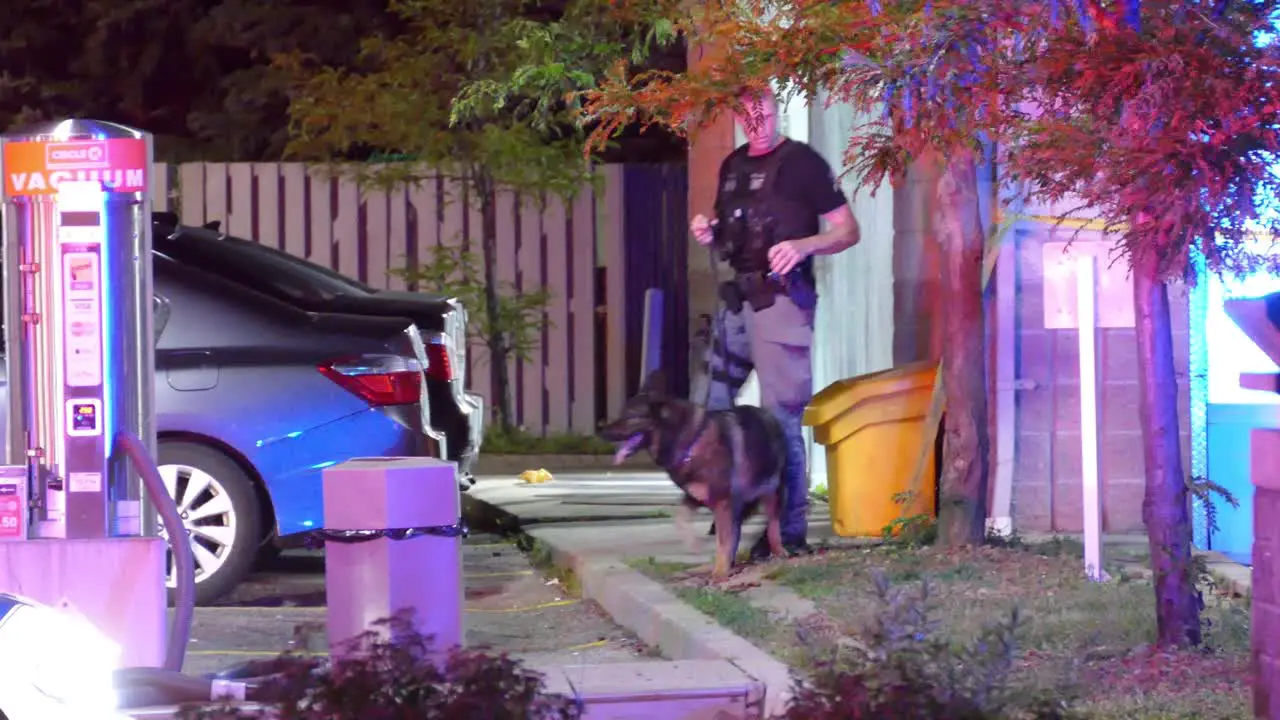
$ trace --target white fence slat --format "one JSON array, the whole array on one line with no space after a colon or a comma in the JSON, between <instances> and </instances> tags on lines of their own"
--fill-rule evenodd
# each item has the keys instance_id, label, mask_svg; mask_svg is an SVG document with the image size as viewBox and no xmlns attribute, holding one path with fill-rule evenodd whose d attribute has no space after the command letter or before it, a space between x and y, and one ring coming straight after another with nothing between
<instances>
[{"instance_id":1,"label":"white fence slat","mask_svg":"<svg viewBox=\"0 0 1280 720\"><path fill-rule=\"evenodd\" d=\"M228 169L226 163L206 163L204 179L205 192L204 215L204 222L219 221L224 232L228 229Z\"/></svg>"},{"instance_id":2,"label":"white fence slat","mask_svg":"<svg viewBox=\"0 0 1280 720\"><path fill-rule=\"evenodd\" d=\"M388 289L389 251L389 206L390 196L394 195L394 191L370 190L364 194L365 214L365 227L363 228L366 277L361 279L376 289Z\"/></svg>"},{"instance_id":3,"label":"white fence slat","mask_svg":"<svg viewBox=\"0 0 1280 720\"><path fill-rule=\"evenodd\" d=\"M361 201L359 186L353 179L341 177L333 179L337 184L337 211L333 224L332 243L337 255L337 265L334 269L340 273L352 278L359 278L361 246L360 210Z\"/></svg>"},{"instance_id":4,"label":"white fence slat","mask_svg":"<svg viewBox=\"0 0 1280 720\"><path fill-rule=\"evenodd\" d=\"M573 294L570 300L570 312L573 320L570 355L573 359L571 421L571 429L578 434L593 434L596 426L596 364L593 360L596 347L596 270L595 202L591 188L582 188L574 200L572 208L572 233L571 258Z\"/></svg>"},{"instance_id":5,"label":"white fence slat","mask_svg":"<svg viewBox=\"0 0 1280 720\"><path fill-rule=\"evenodd\" d=\"M278 166L283 189L283 227L282 250L298 257L307 257L307 241L310 216L308 208L307 188L308 178L306 166L299 163L283 163Z\"/></svg>"},{"instance_id":6,"label":"white fence slat","mask_svg":"<svg viewBox=\"0 0 1280 720\"><path fill-rule=\"evenodd\" d=\"M206 191L205 184L205 166L201 163L191 163L180 166L179 179L180 206L179 213L181 221L185 224L196 226L205 222Z\"/></svg>"},{"instance_id":7,"label":"white fence slat","mask_svg":"<svg viewBox=\"0 0 1280 720\"><path fill-rule=\"evenodd\" d=\"M170 206L171 180L170 174L172 167L164 163L153 163L151 171L151 185L150 190L151 210L159 212L168 211Z\"/></svg>"},{"instance_id":8,"label":"white fence slat","mask_svg":"<svg viewBox=\"0 0 1280 720\"><path fill-rule=\"evenodd\" d=\"M333 268L332 249L334 228L333 191L335 180L326 174L307 171L306 175L310 201L310 222L307 236L310 241L306 257L310 261L326 267Z\"/></svg>"},{"instance_id":9,"label":"white fence slat","mask_svg":"<svg viewBox=\"0 0 1280 720\"><path fill-rule=\"evenodd\" d=\"M253 165L248 163L232 163L227 166L229 205L223 230L232 236L249 239L255 239L254 216L254 176Z\"/></svg>"},{"instance_id":10,"label":"white fence slat","mask_svg":"<svg viewBox=\"0 0 1280 720\"><path fill-rule=\"evenodd\" d=\"M570 309L568 291L568 256L567 212L563 201L557 198L548 198L543 227L546 245L547 273L545 285L551 294L549 305L549 325L547 331L547 359L545 377L548 414L547 431L554 433L567 433L571 428L569 394L569 323Z\"/></svg>"},{"instance_id":11,"label":"white fence slat","mask_svg":"<svg viewBox=\"0 0 1280 720\"><path fill-rule=\"evenodd\" d=\"M408 226L409 193L407 189L400 189L390 194L388 226L388 261L389 269L386 289L402 291L408 287L402 277L392 271L404 268L407 263L406 255L409 243Z\"/></svg>"},{"instance_id":12,"label":"white fence slat","mask_svg":"<svg viewBox=\"0 0 1280 720\"><path fill-rule=\"evenodd\" d=\"M292 209L281 205L280 198L280 181L281 165L277 163L255 163L252 169L257 180L256 227L256 237L251 238L262 244L277 249L284 249L281 234L281 214L292 214Z\"/></svg>"},{"instance_id":13,"label":"white fence slat","mask_svg":"<svg viewBox=\"0 0 1280 720\"><path fill-rule=\"evenodd\" d=\"M521 196L520 217L520 242L517 273L520 292L533 292L544 287L543 266L543 240L542 229L543 215L539 198L531 193ZM529 431L538 434L543 434L545 422L544 417L545 365L542 361L546 336L545 322L538 334L538 346L532 350L529 360L520 364L522 403L521 425Z\"/></svg>"}]
</instances>

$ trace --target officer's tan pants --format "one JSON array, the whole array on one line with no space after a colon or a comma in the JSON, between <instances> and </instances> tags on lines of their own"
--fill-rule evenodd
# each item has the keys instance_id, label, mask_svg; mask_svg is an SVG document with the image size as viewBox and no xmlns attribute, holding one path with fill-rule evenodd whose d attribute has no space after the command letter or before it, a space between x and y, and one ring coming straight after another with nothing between
<instances>
[{"instance_id":1,"label":"officer's tan pants","mask_svg":"<svg viewBox=\"0 0 1280 720\"><path fill-rule=\"evenodd\" d=\"M790 543L804 539L808 496L808 474L805 465L805 447L800 423L804 408L812 397L811 351L813 336L813 313L799 308L786 296L779 296L771 307L757 312L746 306L737 314L722 309L713 326L707 361L710 377L707 405L712 410L730 408L753 368L756 372L762 407L773 412L782 424L788 440L788 471L782 479L787 490L782 525L784 541Z\"/></svg>"}]
</instances>

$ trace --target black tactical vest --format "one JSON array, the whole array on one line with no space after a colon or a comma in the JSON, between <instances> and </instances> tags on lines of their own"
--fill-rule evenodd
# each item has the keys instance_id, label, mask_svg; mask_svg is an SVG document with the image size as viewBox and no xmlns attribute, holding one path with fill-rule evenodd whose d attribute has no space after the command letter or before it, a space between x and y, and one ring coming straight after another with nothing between
<instances>
[{"instance_id":1,"label":"black tactical vest","mask_svg":"<svg viewBox=\"0 0 1280 720\"><path fill-rule=\"evenodd\" d=\"M810 236L818 231L818 220L811 209L776 192L774 185L784 158L796 149L796 142L784 139L773 151L763 156L753 157L744 152L733 155L721 179L717 202L718 233L721 238L724 255L737 274L767 273L769 269L767 253L769 248L782 241ZM811 277L812 262L807 259L802 266L804 274Z\"/></svg>"}]
</instances>

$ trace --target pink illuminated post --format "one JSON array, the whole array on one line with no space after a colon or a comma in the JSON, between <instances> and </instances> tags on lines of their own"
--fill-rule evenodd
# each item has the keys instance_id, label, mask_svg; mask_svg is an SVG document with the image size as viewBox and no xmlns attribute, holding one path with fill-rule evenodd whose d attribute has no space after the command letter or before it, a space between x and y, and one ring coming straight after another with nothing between
<instances>
[{"instance_id":1,"label":"pink illuminated post","mask_svg":"<svg viewBox=\"0 0 1280 720\"><path fill-rule=\"evenodd\" d=\"M412 607L418 632L433 637L440 652L464 644L461 538L426 534L398 540L384 537L363 542L342 542L340 532L395 529L452 527L459 523L461 507L455 464L428 458L359 458L325 469L323 478L326 540L326 588L330 653L336 656L347 641L373 628L375 622Z\"/></svg>"},{"instance_id":2,"label":"pink illuminated post","mask_svg":"<svg viewBox=\"0 0 1280 720\"><path fill-rule=\"evenodd\" d=\"M1280 472L1280 431L1269 429L1254 429L1251 433L1251 477L1254 488L1254 535L1252 553L1251 641L1253 662L1254 717L1269 720L1280 720L1280 595L1276 572L1277 561L1280 556ZM1273 362L1280 365L1280 329L1277 325L1275 309L1280 308L1280 293L1264 298L1227 300L1223 310ZM1280 375L1246 373L1240 377L1241 387L1260 390L1280 391Z\"/></svg>"}]
</instances>

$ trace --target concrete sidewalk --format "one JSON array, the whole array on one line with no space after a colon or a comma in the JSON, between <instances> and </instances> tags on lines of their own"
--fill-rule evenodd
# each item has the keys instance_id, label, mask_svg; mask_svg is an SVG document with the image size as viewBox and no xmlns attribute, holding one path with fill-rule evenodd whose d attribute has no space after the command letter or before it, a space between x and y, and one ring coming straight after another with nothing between
<instances>
[{"instance_id":1,"label":"concrete sidewalk","mask_svg":"<svg viewBox=\"0 0 1280 720\"><path fill-rule=\"evenodd\" d=\"M766 717L783 711L792 685L789 667L685 604L661 585L629 566L627 562L652 558L660 562L709 563L715 546L711 537L698 538L700 547L691 553L673 524L672 515L682 496L663 472L561 472L550 483L530 484L508 478L480 478L464 500L467 516L494 529L518 533L531 539L558 566L573 570L585 599L596 601L614 620L673 661L702 660L726 662L763 686ZM810 543L844 545L849 541L833 538L827 504L814 500L810 512ZM763 530L762 520L747 523L742 546L747 548ZM710 527L710 513L702 512L694 523L700 536Z\"/></svg>"},{"instance_id":2,"label":"concrete sidewalk","mask_svg":"<svg viewBox=\"0 0 1280 720\"><path fill-rule=\"evenodd\" d=\"M651 651L614 623L598 605L575 597L555 579L546 577L512 542L493 536L474 534L463 545L466 641L469 647L489 647L495 652L508 652L528 662L543 665L563 665L643 662L651 659ZM323 551L290 551L259 569L214 607L197 607L184 671L194 675L216 672L244 662L274 657L284 650L327 653L324 560Z\"/></svg>"}]
</instances>

